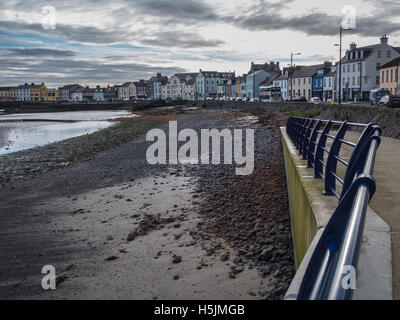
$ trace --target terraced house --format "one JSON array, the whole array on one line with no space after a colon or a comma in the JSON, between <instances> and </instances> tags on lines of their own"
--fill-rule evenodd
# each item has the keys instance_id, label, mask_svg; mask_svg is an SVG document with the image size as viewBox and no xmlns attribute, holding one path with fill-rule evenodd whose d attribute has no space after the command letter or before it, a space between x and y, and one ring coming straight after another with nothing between
<instances>
[{"instance_id":1,"label":"terraced house","mask_svg":"<svg viewBox=\"0 0 400 320\"><path fill-rule=\"evenodd\" d=\"M318 69L320 69L324 67L323 63L318 65L304 66L293 72L289 81L289 90L292 89L292 97L295 98L304 97L308 100L310 100L312 96L312 90L313 76L316 75ZM292 81L292 87L290 84L291 79Z\"/></svg>"},{"instance_id":2,"label":"terraced house","mask_svg":"<svg viewBox=\"0 0 400 320\"><path fill-rule=\"evenodd\" d=\"M17 87L0 87L0 101L17 101Z\"/></svg>"},{"instance_id":3,"label":"terraced house","mask_svg":"<svg viewBox=\"0 0 400 320\"><path fill-rule=\"evenodd\" d=\"M197 89L196 98L203 99L210 97L217 98L217 89L218 85L222 83L226 80L231 80L236 77L234 72L228 72L206 71L202 71L201 68L197 75L196 80L196 85Z\"/></svg>"},{"instance_id":4,"label":"terraced house","mask_svg":"<svg viewBox=\"0 0 400 320\"><path fill-rule=\"evenodd\" d=\"M64 86L60 88L59 89L59 96L61 100L66 101L71 101L71 93L80 88L84 88L81 85L77 84L71 84L69 85Z\"/></svg>"},{"instance_id":5,"label":"terraced house","mask_svg":"<svg viewBox=\"0 0 400 320\"><path fill-rule=\"evenodd\" d=\"M394 95L396 95L400 94L400 90L399 81L398 71L400 63L400 57L395 59L394 59L381 67L380 68L380 74L381 72L380 81L380 88L383 88L388 90Z\"/></svg>"},{"instance_id":6,"label":"terraced house","mask_svg":"<svg viewBox=\"0 0 400 320\"><path fill-rule=\"evenodd\" d=\"M132 98L137 96L135 83L133 82L125 82L125 83L119 86L118 87L118 99L120 100L124 100L126 101L131 99Z\"/></svg>"},{"instance_id":7,"label":"terraced house","mask_svg":"<svg viewBox=\"0 0 400 320\"><path fill-rule=\"evenodd\" d=\"M162 92L162 99L169 99L178 100L182 99L189 100L193 99L195 94L195 84L197 73L180 73L172 76L168 81L163 87Z\"/></svg>"},{"instance_id":8,"label":"terraced house","mask_svg":"<svg viewBox=\"0 0 400 320\"><path fill-rule=\"evenodd\" d=\"M391 46L389 45L387 36L383 35L380 39L380 43L373 45L361 47L357 47L356 43L352 43L342 59L342 66L341 75L342 79L341 84L341 96L343 100L350 100L359 99L368 100L369 96L369 92L373 89L378 88L381 84L381 71L380 67L400 56L400 48ZM338 76L340 72L337 72Z\"/></svg>"}]
</instances>

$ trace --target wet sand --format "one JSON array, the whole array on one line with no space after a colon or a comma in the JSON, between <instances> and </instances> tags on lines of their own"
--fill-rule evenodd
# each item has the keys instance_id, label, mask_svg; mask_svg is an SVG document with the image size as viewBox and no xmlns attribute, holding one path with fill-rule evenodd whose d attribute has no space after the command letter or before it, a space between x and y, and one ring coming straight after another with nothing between
<instances>
[{"instance_id":1,"label":"wet sand","mask_svg":"<svg viewBox=\"0 0 400 320\"><path fill-rule=\"evenodd\" d=\"M144 156L148 145L143 135L127 143L98 154L91 160L65 168L48 172L31 179L5 184L0 199L0 299L266 299L279 299L288 285L290 274L280 275L288 268L278 264L283 261L269 262L247 255L263 244L254 243L250 249L252 229L242 228L240 244L246 246L238 251L237 241L229 240L230 235L218 231L225 225L231 229L231 225L224 221L232 215L229 209L234 208L237 216L247 215L254 222L255 217L249 207L249 199L253 197L251 190L224 203L214 197L213 188L231 190L231 185L223 183L212 185L214 181L221 179L221 169L228 177L231 171L213 166L203 167L199 173L184 166L148 166ZM181 128L221 127L242 116L232 115L229 111L207 112L194 110L192 114L182 117L179 121ZM287 261L291 259L291 241L287 234L290 226L287 221L280 221L257 209L255 213L263 220L269 221L271 228L255 240L270 237L269 233L285 236L274 244L271 235L270 244L278 254L287 254L277 247L283 242L290 252ZM43 265L52 265L56 268L58 279L57 291L44 291L41 287ZM274 203L281 199L265 199L253 208L274 208ZM127 239L133 232L144 225L150 230L132 239ZM270 145L264 134L260 135L262 146L261 153L268 152ZM247 185L257 187L265 182L260 178L254 181L246 180ZM151 224L152 216L171 219L158 224ZM204 210L221 214L217 220L204 214ZM257 163L263 167L269 166L264 160ZM268 271L259 271L263 264ZM285 189L281 182L278 187ZM213 197L206 198L207 193ZM238 183L235 188L241 189Z\"/></svg>"}]
</instances>

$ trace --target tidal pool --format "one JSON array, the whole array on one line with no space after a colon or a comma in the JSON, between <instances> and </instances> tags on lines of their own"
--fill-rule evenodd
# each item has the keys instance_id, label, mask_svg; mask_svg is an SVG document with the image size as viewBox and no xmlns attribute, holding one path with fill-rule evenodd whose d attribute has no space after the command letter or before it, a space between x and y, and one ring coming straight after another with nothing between
<instances>
[{"instance_id":1,"label":"tidal pool","mask_svg":"<svg viewBox=\"0 0 400 320\"><path fill-rule=\"evenodd\" d=\"M103 121L78 121L80 122L64 123L35 122L6 123L0 123L0 141L0 155L4 155L22 150L28 149L67 139L74 137L92 133L99 130L106 128L114 124L113 122Z\"/></svg>"}]
</instances>

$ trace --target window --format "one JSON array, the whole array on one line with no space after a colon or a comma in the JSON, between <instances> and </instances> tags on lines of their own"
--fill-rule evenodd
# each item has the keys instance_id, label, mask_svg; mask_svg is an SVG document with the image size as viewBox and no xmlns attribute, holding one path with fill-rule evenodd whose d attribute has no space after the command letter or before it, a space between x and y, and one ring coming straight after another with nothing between
<instances>
[{"instance_id":1,"label":"window","mask_svg":"<svg viewBox=\"0 0 400 320\"><path fill-rule=\"evenodd\" d=\"M353 65L353 72L357 71L356 70L356 67L354 63Z\"/></svg>"},{"instance_id":2,"label":"window","mask_svg":"<svg viewBox=\"0 0 400 320\"><path fill-rule=\"evenodd\" d=\"M379 49L377 54L378 58L381 58L382 56L382 51L380 50Z\"/></svg>"},{"instance_id":3,"label":"window","mask_svg":"<svg viewBox=\"0 0 400 320\"><path fill-rule=\"evenodd\" d=\"M379 69L381 64L379 63L377 63L376 69L378 70Z\"/></svg>"},{"instance_id":4,"label":"window","mask_svg":"<svg viewBox=\"0 0 400 320\"><path fill-rule=\"evenodd\" d=\"M354 87L355 83L355 77L353 77L352 80L352 84Z\"/></svg>"},{"instance_id":5,"label":"window","mask_svg":"<svg viewBox=\"0 0 400 320\"><path fill-rule=\"evenodd\" d=\"M380 72L382 73L381 77L382 79L382 83L384 83L384 71Z\"/></svg>"},{"instance_id":6,"label":"window","mask_svg":"<svg viewBox=\"0 0 400 320\"><path fill-rule=\"evenodd\" d=\"M389 82L389 70L387 70L386 73L386 82Z\"/></svg>"},{"instance_id":7,"label":"window","mask_svg":"<svg viewBox=\"0 0 400 320\"><path fill-rule=\"evenodd\" d=\"M347 72L346 71L346 66L343 66L343 73Z\"/></svg>"},{"instance_id":8,"label":"window","mask_svg":"<svg viewBox=\"0 0 400 320\"><path fill-rule=\"evenodd\" d=\"M350 65L348 65L348 72L350 72Z\"/></svg>"},{"instance_id":9,"label":"window","mask_svg":"<svg viewBox=\"0 0 400 320\"><path fill-rule=\"evenodd\" d=\"M387 58L391 58L391 52L389 49L387 52Z\"/></svg>"},{"instance_id":10,"label":"window","mask_svg":"<svg viewBox=\"0 0 400 320\"><path fill-rule=\"evenodd\" d=\"M378 85L379 87L380 82L380 78L378 75L376 78L376 85Z\"/></svg>"},{"instance_id":11,"label":"window","mask_svg":"<svg viewBox=\"0 0 400 320\"><path fill-rule=\"evenodd\" d=\"M393 82L393 69L391 69L390 74L390 82Z\"/></svg>"}]
</instances>

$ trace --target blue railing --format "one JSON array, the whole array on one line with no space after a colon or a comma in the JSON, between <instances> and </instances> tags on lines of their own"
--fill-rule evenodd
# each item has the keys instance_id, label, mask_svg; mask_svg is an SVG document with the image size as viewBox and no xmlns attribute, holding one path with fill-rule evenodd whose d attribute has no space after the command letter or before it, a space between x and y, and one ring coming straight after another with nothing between
<instances>
[{"instance_id":1,"label":"blue railing","mask_svg":"<svg viewBox=\"0 0 400 320\"><path fill-rule=\"evenodd\" d=\"M336 196L339 202L316 247L307 267L298 295L298 300L347 300L352 298L353 290L343 285L343 280L349 267L357 268L358 259L368 204L375 192L376 185L373 173L376 153L380 143L382 131L380 127L372 124L363 124L303 118L289 117L286 130L289 137L307 162L309 168L314 168L314 174L316 179L324 179L324 194ZM353 129L363 130L357 144L345 140L346 131ZM353 148L350 158L346 161L340 154L343 145ZM338 173L338 163L346 168L343 178Z\"/></svg>"}]
</instances>

